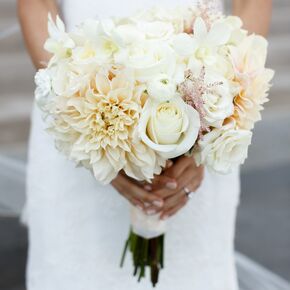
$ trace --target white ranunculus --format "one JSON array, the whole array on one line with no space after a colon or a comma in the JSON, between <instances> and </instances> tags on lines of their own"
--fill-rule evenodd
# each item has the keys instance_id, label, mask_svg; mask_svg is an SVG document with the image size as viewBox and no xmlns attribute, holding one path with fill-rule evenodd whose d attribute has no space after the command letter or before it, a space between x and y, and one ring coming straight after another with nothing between
<instances>
[{"instance_id":1,"label":"white ranunculus","mask_svg":"<svg viewBox=\"0 0 290 290\"><path fill-rule=\"evenodd\" d=\"M177 86L175 82L165 74L160 74L150 80L147 85L147 90L150 98L151 98L157 101L162 102L167 101L171 99L175 96L176 96L176 90Z\"/></svg>"},{"instance_id":2,"label":"white ranunculus","mask_svg":"<svg viewBox=\"0 0 290 290\"><path fill-rule=\"evenodd\" d=\"M199 151L195 153L195 157L197 164L202 164L206 165L210 168L219 173L226 174L230 172L234 168L244 163L245 159L247 158L248 150L249 145L251 144L252 132L247 130L236 129L233 122L219 129L214 129L209 133L204 136L198 143L199 147Z\"/></svg>"},{"instance_id":3,"label":"white ranunculus","mask_svg":"<svg viewBox=\"0 0 290 290\"><path fill-rule=\"evenodd\" d=\"M205 118L207 125L218 128L221 127L225 119L233 114L234 110L234 105L233 100L234 96L234 92L231 91L231 86L228 80L214 73L207 70L206 72L205 79L206 84L210 85L213 84L209 91L203 95L204 104L204 108L206 113Z\"/></svg>"},{"instance_id":4,"label":"white ranunculus","mask_svg":"<svg viewBox=\"0 0 290 290\"><path fill-rule=\"evenodd\" d=\"M179 96L167 102L157 103L149 99L145 105L140 119L138 128L140 137L145 144L154 150L160 153L161 156L165 158L174 158L183 154L189 151L195 143L197 139L200 126L200 120L198 112L190 106L185 103Z\"/></svg>"},{"instance_id":5,"label":"white ranunculus","mask_svg":"<svg viewBox=\"0 0 290 290\"><path fill-rule=\"evenodd\" d=\"M36 73L35 78L35 82L36 86L35 93L35 98L36 102L41 109L45 109L44 108L52 94L52 83L51 76L48 69L41 69Z\"/></svg>"}]
</instances>

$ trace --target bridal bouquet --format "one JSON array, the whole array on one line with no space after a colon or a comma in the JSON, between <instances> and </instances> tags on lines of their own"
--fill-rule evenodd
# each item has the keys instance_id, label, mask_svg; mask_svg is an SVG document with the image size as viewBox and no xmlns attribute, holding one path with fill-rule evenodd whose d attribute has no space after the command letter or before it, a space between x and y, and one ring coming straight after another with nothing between
<instances>
[{"instance_id":1,"label":"bridal bouquet","mask_svg":"<svg viewBox=\"0 0 290 290\"><path fill-rule=\"evenodd\" d=\"M156 174L161 174L168 160L186 154L194 156L197 164L201 164L219 173L225 174L245 161L251 140L254 123L261 119L260 111L267 98L273 71L265 68L267 41L261 36L248 34L242 27L242 21L237 17L226 17L206 6L181 7L173 10L160 7L140 12L127 18L113 18L102 20L87 20L70 32L66 32L63 22L58 18L54 21L49 17L49 36L44 48L53 55L46 68L38 71L36 75L36 100L43 114L48 130L54 138L57 149L77 164L91 170L97 180L104 184L110 183L120 171L135 180L150 182ZM145 276L145 268L150 266L153 286L157 283L159 270L163 267L163 243L167 224L156 216L148 216L140 210L132 206L131 211L132 228L125 250L132 251L135 273L140 279Z\"/></svg>"}]
</instances>

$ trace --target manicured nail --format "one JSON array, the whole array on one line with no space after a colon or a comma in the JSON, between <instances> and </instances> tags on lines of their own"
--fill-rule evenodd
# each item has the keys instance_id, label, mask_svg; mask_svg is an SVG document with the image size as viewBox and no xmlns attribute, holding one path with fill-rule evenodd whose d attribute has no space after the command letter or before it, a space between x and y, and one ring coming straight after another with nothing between
<instances>
[{"instance_id":1,"label":"manicured nail","mask_svg":"<svg viewBox=\"0 0 290 290\"><path fill-rule=\"evenodd\" d=\"M169 189L173 190L177 188L177 186L176 182L168 182L167 184L166 182L166 187Z\"/></svg>"},{"instance_id":2,"label":"manicured nail","mask_svg":"<svg viewBox=\"0 0 290 290\"><path fill-rule=\"evenodd\" d=\"M164 220L166 220L170 217L168 215L164 215L161 219Z\"/></svg>"},{"instance_id":3,"label":"manicured nail","mask_svg":"<svg viewBox=\"0 0 290 290\"><path fill-rule=\"evenodd\" d=\"M143 208L139 205L135 206L140 210L143 211Z\"/></svg>"},{"instance_id":4,"label":"manicured nail","mask_svg":"<svg viewBox=\"0 0 290 290\"><path fill-rule=\"evenodd\" d=\"M145 190L150 191L152 190L152 186L150 185L145 185L144 188Z\"/></svg>"},{"instance_id":5,"label":"manicured nail","mask_svg":"<svg viewBox=\"0 0 290 290\"><path fill-rule=\"evenodd\" d=\"M146 213L148 215L152 215L156 214L156 210L152 209L151 210L147 210Z\"/></svg>"},{"instance_id":6,"label":"manicured nail","mask_svg":"<svg viewBox=\"0 0 290 290\"><path fill-rule=\"evenodd\" d=\"M163 206L163 202L161 201L159 201L155 200L154 202L153 200L153 205L157 207L162 207Z\"/></svg>"},{"instance_id":7,"label":"manicured nail","mask_svg":"<svg viewBox=\"0 0 290 290\"><path fill-rule=\"evenodd\" d=\"M146 202L145 201L144 206L147 207L151 206L151 204Z\"/></svg>"}]
</instances>

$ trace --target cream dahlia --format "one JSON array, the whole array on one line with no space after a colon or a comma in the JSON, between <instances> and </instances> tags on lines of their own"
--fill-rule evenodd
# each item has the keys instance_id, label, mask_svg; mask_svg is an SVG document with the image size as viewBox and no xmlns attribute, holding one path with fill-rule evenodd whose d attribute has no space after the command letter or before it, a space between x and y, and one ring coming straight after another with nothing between
<instances>
[{"instance_id":1,"label":"cream dahlia","mask_svg":"<svg viewBox=\"0 0 290 290\"><path fill-rule=\"evenodd\" d=\"M57 97L54 110L55 118L51 125L49 130L55 135L57 147L63 152L69 155L70 159L82 164L87 167L92 169L96 179L103 183L108 183L117 175L120 170L124 169L128 175L139 180L151 179L155 173L160 173L161 169L160 166L165 164L165 160L156 155L154 151L144 146L141 141L135 138L134 132L139 120L142 107L142 100L144 87L135 83L132 71L124 69L115 69L107 70L103 69L98 72L84 91L80 91L69 97L65 95L61 95Z\"/></svg>"}]
</instances>

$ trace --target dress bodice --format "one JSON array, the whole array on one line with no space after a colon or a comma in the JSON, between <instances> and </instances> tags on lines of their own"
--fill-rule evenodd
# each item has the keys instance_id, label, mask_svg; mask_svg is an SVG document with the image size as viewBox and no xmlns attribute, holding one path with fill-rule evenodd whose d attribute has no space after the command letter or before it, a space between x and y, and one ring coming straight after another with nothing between
<instances>
[{"instance_id":1,"label":"dress bodice","mask_svg":"<svg viewBox=\"0 0 290 290\"><path fill-rule=\"evenodd\" d=\"M158 5L163 5L167 7L174 7L182 5L192 5L198 2L198 0L134 0L109 0L105 1L95 0L61 0L61 5L65 21L69 29L75 25L79 23L86 18L104 18L112 16L126 16L131 14L141 9L147 8ZM222 0L215 0L220 4Z\"/></svg>"}]
</instances>

